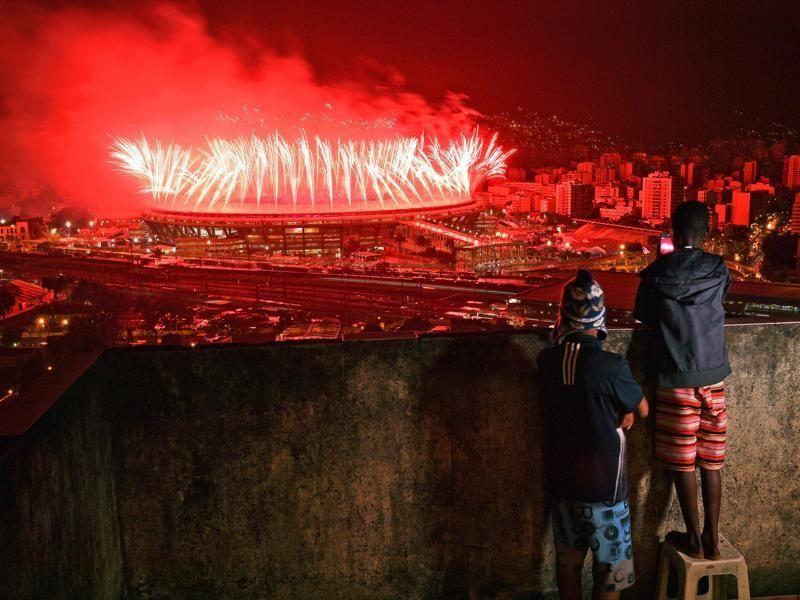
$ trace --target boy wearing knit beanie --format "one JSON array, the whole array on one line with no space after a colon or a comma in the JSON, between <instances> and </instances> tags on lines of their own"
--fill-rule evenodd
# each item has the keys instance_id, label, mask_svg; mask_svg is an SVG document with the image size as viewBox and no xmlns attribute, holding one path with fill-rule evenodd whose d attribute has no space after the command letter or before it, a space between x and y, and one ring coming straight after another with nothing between
<instances>
[{"instance_id":1,"label":"boy wearing knit beanie","mask_svg":"<svg viewBox=\"0 0 800 600\"><path fill-rule=\"evenodd\" d=\"M564 287L554 332L555 346L541 351L537 358L540 386L549 429L548 451L545 457L549 486L553 501L552 517L557 560L556 571L561 599L581 599L581 570L587 550L592 549L595 598L617 599L621 590L632 586L635 580L633 565L632 528L627 496L625 431L633 425L634 410L643 418L647 416L648 406L626 360L620 355L603 350L602 341L606 338L604 293L589 271L581 270Z\"/></svg>"}]
</instances>

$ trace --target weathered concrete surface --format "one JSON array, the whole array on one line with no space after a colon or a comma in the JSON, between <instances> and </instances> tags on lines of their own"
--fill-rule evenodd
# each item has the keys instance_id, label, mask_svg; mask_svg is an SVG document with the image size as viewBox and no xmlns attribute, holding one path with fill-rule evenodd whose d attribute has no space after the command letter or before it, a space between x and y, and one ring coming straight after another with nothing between
<instances>
[{"instance_id":1,"label":"weathered concrete surface","mask_svg":"<svg viewBox=\"0 0 800 600\"><path fill-rule=\"evenodd\" d=\"M526 334L347 343L108 351L101 360L106 375L88 396L105 395L103 407L76 423L50 413L40 429L77 427L103 441L109 427L116 504L75 500L76 511L98 510L97 521L119 523L119 551L107 564L123 565L125 594L131 598L549 598L554 590L551 541L541 463L542 422L534 382L535 355L546 343L543 335ZM731 442L730 459L724 477L722 531L748 557L754 596L800 591L800 424L796 395L800 357L800 325L728 328L728 341L735 374L728 380ZM651 467L651 436L645 423L631 433L629 473L639 582L630 597L651 598L658 535L679 524L679 511L665 472ZM606 347L626 353L637 366L646 333L613 332ZM0 553L17 545L0 528ZM61 464L74 449L65 447L46 462ZM97 462L95 478L110 478L108 462ZM41 495L42 481L18 483L17 494L27 485ZM85 401L70 394L58 406L77 406ZM50 503L42 507L50 519L64 519ZM83 572L89 578L116 572L110 568ZM28 455L17 452L14 459L22 470ZM86 581L87 597L100 584ZM47 564L71 558L52 555ZM52 598L73 596L55 589Z\"/></svg>"},{"instance_id":2,"label":"weathered concrete surface","mask_svg":"<svg viewBox=\"0 0 800 600\"><path fill-rule=\"evenodd\" d=\"M122 565L110 452L109 421L103 411L108 399L102 365L95 363L34 426L23 439L0 438L5 457L0 462L0 598L19 599L60 598L103 599L120 597L124 591Z\"/></svg>"}]
</instances>

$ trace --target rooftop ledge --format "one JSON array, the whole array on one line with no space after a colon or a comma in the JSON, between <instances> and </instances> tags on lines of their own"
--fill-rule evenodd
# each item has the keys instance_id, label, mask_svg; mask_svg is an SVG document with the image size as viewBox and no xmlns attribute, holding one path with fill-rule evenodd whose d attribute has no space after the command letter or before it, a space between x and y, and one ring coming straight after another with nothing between
<instances>
[{"instance_id":1,"label":"rooftop ledge","mask_svg":"<svg viewBox=\"0 0 800 600\"><path fill-rule=\"evenodd\" d=\"M103 352L75 353L64 359L54 374L44 377L22 393L0 402L0 440L22 436L37 420L43 416L58 399L78 378L98 360L102 360ZM440 332L432 333L396 332L346 335L334 340L320 339L292 340L259 344L237 344L201 345L196 347L176 346L146 346L109 348L106 352L118 353L133 352L223 352L236 349L335 344L359 342L375 342L397 340L451 339L506 336L538 336L548 339L550 331L547 327L491 332ZM726 329L737 327L788 326L800 324L800 317L784 317L779 319L757 318L729 318L726 322ZM639 324L631 327L610 326L608 330L612 336L617 332L648 331L646 326ZM2 456L3 443L0 443L0 459Z\"/></svg>"},{"instance_id":2,"label":"rooftop ledge","mask_svg":"<svg viewBox=\"0 0 800 600\"><path fill-rule=\"evenodd\" d=\"M0 461L0 555L11 558L0 562L0 597L324 597L328 598L451 597L552 597L554 587L552 545L542 467L540 403L535 386L535 354L548 343L544 331L505 334L424 336L360 344L310 341L188 348L117 348L106 351L58 395L58 400L21 434L1 441L6 451ZM730 322L725 330L733 373L726 381L730 421L730 450L725 472L721 531L747 557L753 596L796 593L800 584L800 413L797 409L797 385L800 368L800 321ZM629 483L637 575L634 598L652 598L658 536L679 525L679 510L666 474L651 461L650 422L638 423L629 436ZM611 330L605 347L625 354L639 374L648 336L647 329Z\"/></svg>"}]
</instances>

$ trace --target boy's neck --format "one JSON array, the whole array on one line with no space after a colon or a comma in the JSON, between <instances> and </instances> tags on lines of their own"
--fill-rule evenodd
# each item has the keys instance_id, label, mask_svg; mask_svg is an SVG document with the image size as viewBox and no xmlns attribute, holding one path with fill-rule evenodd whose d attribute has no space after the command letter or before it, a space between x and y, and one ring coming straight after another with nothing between
<instances>
[{"instance_id":1,"label":"boy's neck","mask_svg":"<svg viewBox=\"0 0 800 600\"><path fill-rule=\"evenodd\" d=\"M675 244L676 249L681 250L687 250L691 249L702 248L705 239L695 240L690 240L678 238L674 238Z\"/></svg>"},{"instance_id":2,"label":"boy's neck","mask_svg":"<svg viewBox=\"0 0 800 600\"><path fill-rule=\"evenodd\" d=\"M571 341L579 338L584 337L594 338L596 341L601 342L597 329L592 329L590 330L580 330L571 332L565 335L561 339L561 343Z\"/></svg>"}]
</instances>

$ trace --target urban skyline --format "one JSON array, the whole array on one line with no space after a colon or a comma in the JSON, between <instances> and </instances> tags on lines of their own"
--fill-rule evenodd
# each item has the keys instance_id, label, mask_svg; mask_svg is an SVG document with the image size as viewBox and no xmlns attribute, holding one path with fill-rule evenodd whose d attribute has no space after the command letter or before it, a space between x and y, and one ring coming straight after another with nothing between
<instances>
[{"instance_id":1,"label":"urban skyline","mask_svg":"<svg viewBox=\"0 0 800 600\"><path fill-rule=\"evenodd\" d=\"M768 59L779 51L789 65L794 51L783 3L768 11L743 3L723 12L680 5L667 15L659 6L627 5L612 18L582 7L509 3L493 19L479 18L472 3L461 5L456 26L439 7L407 5L389 22L383 8L343 3L338 22L368 24L361 37L321 30L319 20L330 8L310 12L285 5L279 12L242 2L152 2L148 12L98 0L4 4L6 44L0 55L4 135L0 136L0 279L6 346L197 344L314 338L534 329L553 325L556 289L578 268L588 268L611 281L612 326L635 326L629 290L638 272L655 259L675 208L686 200L703 202L709 214L707 249L721 255L736 281L727 308L732 319L795 318L800 309L800 137L794 118L795 81L782 79ZM780 19L765 38L707 51L719 32L699 41L693 33L729 21L728 37L745 25L744 16L763 13L764 23ZM732 85L719 95L716 65L736 63L740 77L760 86L757 106L750 86ZM478 44L487 54L478 61L474 46L458 52L440 45L449 35ZM540 67L535 84L520 68L527 58ZM621 37L597 37L586 29L603 25ZM508 60L489 69L485 60L497 51ZM519 35L540 30L546 22L550 30L533 41ZM622 43L625 50L609 62L604 56ZM688 69L691 53L699 51L704 60ZM399 50L400 31L415 42ZM37 70L19 62L18 55L30 56ZM429 28L439 28L443 38L428 39Z\"/></svg>"}]
</instances>

